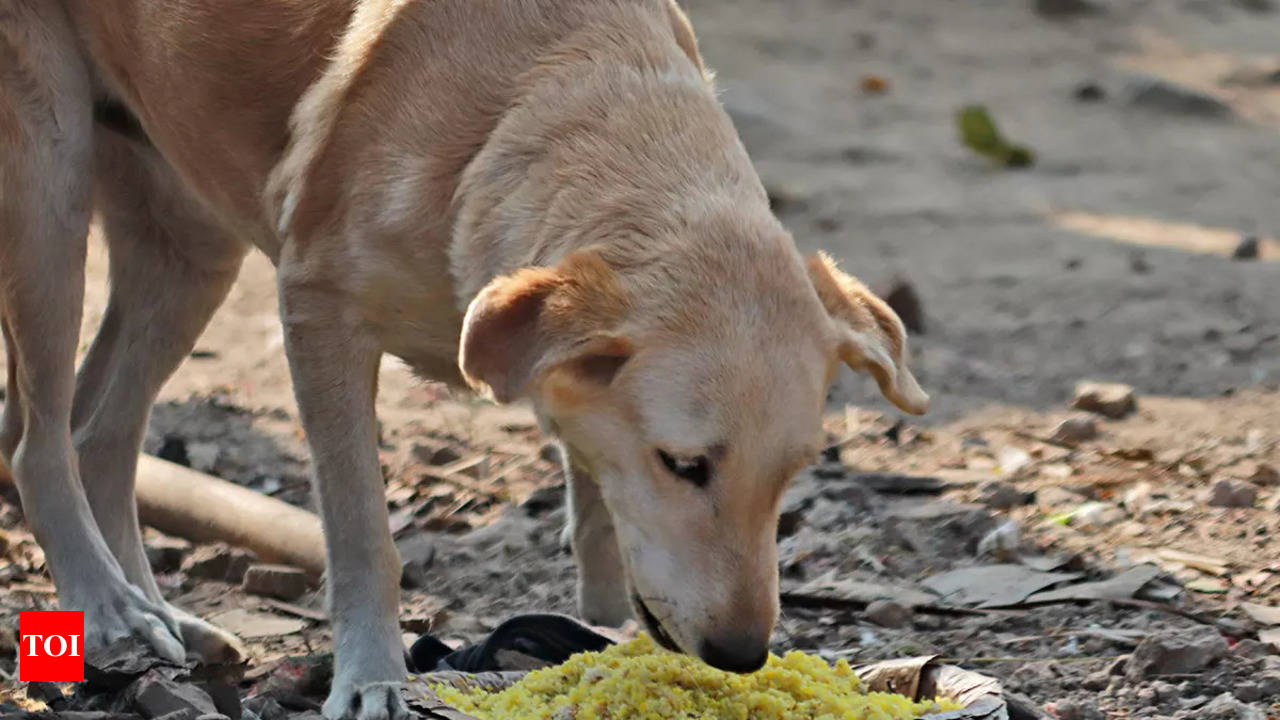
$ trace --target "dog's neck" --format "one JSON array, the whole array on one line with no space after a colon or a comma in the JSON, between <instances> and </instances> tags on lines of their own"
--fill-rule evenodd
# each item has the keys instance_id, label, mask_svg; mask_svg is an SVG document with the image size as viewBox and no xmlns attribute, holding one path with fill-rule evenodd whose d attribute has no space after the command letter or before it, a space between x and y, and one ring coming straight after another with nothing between
<instances>
[{"instance_id":1,"label":"dog's neck","mask_svg":"<svg viewBox=\"0 0 1280 720\"><path fill-rule=\"evenodd\" d=\"M654 37L615 37L583 32L583 47L568 43L527 76L527 93L512 106L464 174L456 196L457 216L450 255L460 311L490 280L523 267L552 265L568 253L586 246L600 246L617 271L657 254L652 239L673 236L700 215L725 206L772 221L765 193L728 117L699 65L674 41L668 28L647 26L638 32L653 32Z\"/></svg>"}]
</instances>

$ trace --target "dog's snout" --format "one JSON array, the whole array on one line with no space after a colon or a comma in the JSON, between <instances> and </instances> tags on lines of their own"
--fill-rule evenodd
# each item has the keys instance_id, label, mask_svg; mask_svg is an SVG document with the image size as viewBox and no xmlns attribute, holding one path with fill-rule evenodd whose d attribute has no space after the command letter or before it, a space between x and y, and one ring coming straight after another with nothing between
<instances>
[{"instance_id":1,"label":"dog's snout","mask_svg":"<svg viewBox=\"0 0 1280 720\"><path fill-rule=\"evenodd\" d=\"M744 674L757 671L765 665L768 657L768 644L746 635L718 640L703 640L700 649L700 658L709 665L724 671Z\"/></svg>"}]
</instances>

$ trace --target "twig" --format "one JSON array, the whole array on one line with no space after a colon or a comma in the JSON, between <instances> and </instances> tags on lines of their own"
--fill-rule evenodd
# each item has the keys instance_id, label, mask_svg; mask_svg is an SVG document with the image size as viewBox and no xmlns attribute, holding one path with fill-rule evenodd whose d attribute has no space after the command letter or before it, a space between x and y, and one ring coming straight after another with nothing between
<instances>
[{"instance_id":1,"label":"twig","mask_svg":"<svg viewBox=\"0 0 1280 720\"><path fill-rule=\"evenodd\" d=\"M270 598L266 598L266 603L271 607L284 613L302 618L319 622L328 622L328 616L323 612L294 604Z\"/></svg>"}]
</instances>

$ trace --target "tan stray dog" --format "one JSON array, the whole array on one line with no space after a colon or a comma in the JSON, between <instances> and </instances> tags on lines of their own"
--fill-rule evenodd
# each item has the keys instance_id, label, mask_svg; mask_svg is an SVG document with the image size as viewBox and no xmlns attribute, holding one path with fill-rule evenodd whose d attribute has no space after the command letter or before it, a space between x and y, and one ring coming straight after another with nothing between
<instances>
[{"instance_id":1,"label":"tan stray dog","mask_svg":"<svg viewBox=\"0 0 1280 720\"><path fill-rule=\"evenodd\" d=\"M821 256L804 259L769 210L764 191L703 69L690 26L672 0L0 0L0 296L10 369L0 445L16 476L27 516L46 553L63 607L85 610L92 644L140 634L163 656L220 660L240 652L236 639L164 602L146 563L136 517L132 480L150 404L225 296L249 247L256 245L277 264L282 319L298 404L309 439L328 552L336 673L324 714L369 719L407 715L395 686L405 673L397 622L399 561L391 539L375 442L374 396L380 354L395 353L425 377L472 384L501 401L530 398L545 428L566 447L581 613L595 622L617 623L635 611L664 644L736 672L760 667L777 613L776 519L783 486L817 452L824 394L840 362L871 373L889 399L908 412L923 412L929 402L907 369L903 325L887 306ZM96 209L110 245L112 287L107 314L78 375L74 373L88 223Z\"/></svg>"}]
</instances>

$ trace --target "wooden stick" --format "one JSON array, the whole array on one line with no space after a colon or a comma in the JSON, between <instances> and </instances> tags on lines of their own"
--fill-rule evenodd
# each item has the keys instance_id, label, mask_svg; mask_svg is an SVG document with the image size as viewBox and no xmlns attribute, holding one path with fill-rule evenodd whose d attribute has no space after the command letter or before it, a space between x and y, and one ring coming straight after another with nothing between
<instances>
[{"instance_id":1,"label":"wooden stick","mask_svg":"<svg viewBox=\"0 0 1280 720\"><path fill-rule=\"evenodd\" d=\"M141 522L167 534L198 542L220 541L252 550L264 561L292 565L317 575L325 570L325 555L322 528L317 515L271 497L220 479L143 453L138 460L136 495ZM7 469L0 462L0 481L13 482Z\"/></svg>"}]
</instances>

